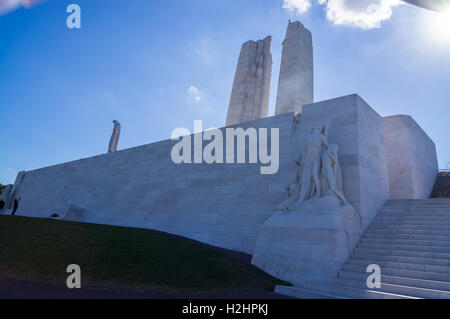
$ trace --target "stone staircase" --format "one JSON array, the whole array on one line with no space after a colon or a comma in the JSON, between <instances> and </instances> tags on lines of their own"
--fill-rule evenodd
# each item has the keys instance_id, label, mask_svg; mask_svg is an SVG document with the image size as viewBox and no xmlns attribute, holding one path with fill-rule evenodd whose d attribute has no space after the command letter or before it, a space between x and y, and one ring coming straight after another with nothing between
<instances>
[{"instance_id":1,"label":"stone staircase","mask_svg":"<svg viewBox=\"0 0 450 319\"><path fill-rule=\"evenodd\" d=\"M343 266L336 279L331 283L321 285L313 284L305 284L303 288L289 287L277 287L276 292L283 294L303 298L413 298L450 299L450 199L428 199L424 200L389 200L366 230L352 255ZM381 268L381 289L367 289L366 281L370 274L365 271L370 264L378 264Z\"/></svg>"}]
</instances>

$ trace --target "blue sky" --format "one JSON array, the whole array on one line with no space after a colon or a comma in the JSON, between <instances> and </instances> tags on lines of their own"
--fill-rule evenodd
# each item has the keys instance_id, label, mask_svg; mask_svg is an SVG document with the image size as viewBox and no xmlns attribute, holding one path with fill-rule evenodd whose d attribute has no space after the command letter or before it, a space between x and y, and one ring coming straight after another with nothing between
<instances>
[{"instance_id":1,"label":"blue sky","mask_svg":"<svg viewBox=\"0 0 450 319\"><path fill-rule=\"evenodd\" d=\"M302 21L313 33L316 101L357 93L382 115L410 114L436 143L441 168L450 161L449 131L450 81L450 37L444 37L432 24L436 13L408 5L394 6L390 15L374 27L364 28L356 23L337 24L326 17L327 7L311 0L311 7L303 12L286 6L283 0L70 0L48 0L29 8L20 8L0 16L0 131L1 135L0 184L12 183L18 171L29 170L99 154L106 152L114 118L122 123L122 133L119 148L124 149L169 138L173 128L186 127L192 130L193 120L202 119L205 127L220 127L224 125L236 65L241 44L250 39L256 40L272 34L273 70L270 115L274 112L282 43L289 18ZM71 3L79 4L82 11L82 28L78 30L66 28L66 6Z\"/></svg>"}]
</instances>

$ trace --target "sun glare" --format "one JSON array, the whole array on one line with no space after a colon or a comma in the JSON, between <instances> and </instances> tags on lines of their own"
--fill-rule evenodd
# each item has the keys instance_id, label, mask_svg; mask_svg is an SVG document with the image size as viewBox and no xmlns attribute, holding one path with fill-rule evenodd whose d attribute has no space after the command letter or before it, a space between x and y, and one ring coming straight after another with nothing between
<instances>
[{"instance_id":1,"label":"sun glare","mask_svg":"<svg viewBox=\"0 0 450 319\"><path fill-rule=\"evenodd\" d=\"M443 12L434 12L428 16L428 21L430 36L436 40L443 44L450 44L450 10L447 10Z\"/></svg>"}]
</instances>

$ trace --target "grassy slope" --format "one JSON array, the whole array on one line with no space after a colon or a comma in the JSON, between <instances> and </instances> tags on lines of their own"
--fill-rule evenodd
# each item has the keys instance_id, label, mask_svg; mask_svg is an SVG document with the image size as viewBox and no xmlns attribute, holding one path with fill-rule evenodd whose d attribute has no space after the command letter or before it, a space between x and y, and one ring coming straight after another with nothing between
<instances>
[{"instance_id":1,"label":"grassy slope","mask_svg":"<svg viewBox=\"0 0 450 319\"><path fill-rule=\"evenodd\" d=\"M0 216L0 278L6 278L31 281L64 286L67 278L66 267L70 264L79 264L82 271L82 284L84 288L101 288L118 290L141 291L194 292L234 292L272 290L279 281L256 268L223 251L209 247L187 240L152 231L108 226L33 219L20 217Z\"/></svg>"}]
</instances>

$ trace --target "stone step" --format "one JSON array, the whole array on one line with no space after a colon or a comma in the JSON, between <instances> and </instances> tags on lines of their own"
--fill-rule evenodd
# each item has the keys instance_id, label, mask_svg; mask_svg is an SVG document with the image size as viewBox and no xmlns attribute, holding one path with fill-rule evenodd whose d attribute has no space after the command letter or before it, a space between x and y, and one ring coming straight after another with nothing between
<instances>
[{"instance_id":1,"label":"stone step","mask_svg":"<svg viewBox=\"0 0 450 319\"><path fill-rule=\"evenodd\" d=\"M450 214L446 215L436 216L418 214L416 215L390 215L385 214L381 215L378 215L375 219L375 220L380 221L386 221L390 222L395 221L409 221L413 222L417 221L421 222L424 221L431 222L436 221L440 221L448 223L450 222Z\"/></svg>"},{"instance_id":2,"label":"stone step","mask_svg":"<svg viewBox=\"0 0 450 319\"><path fill-rule=\"evenodd\" d=\"M448 198L436 198L432 199L428 199L408 200L410 199L402 200L390 200L386 201L385 206L404 205L414 206L415 205L450 205L450 202Z\"/></svg>"},{"instance_id":3,"label":"stone step","mask_svg":"<svg viewBox=\"0 0 450 319\"><path fill-rule=\"evenodd\" d=\"M391 206L396 206L400 205L405 206L429 205L450 205L450 201L446 198L442 198L438 199L439 198L433 198L435 199L415 200L388 200L385 205L386 207Z\"/></svg>"},{"instance_id":4,"label":"stone step","mask_svg":"<svg viewBox=\"0 0 450 319\"><path fill-rule=\"evenodd\" d=\"M419 271L403 269L399 269L387 267L381 269L384 275L400 277L413 278L426 280L437 281L450 282L450 274L446 273L429 272L423 271ZM343 269L349 271L355 272L366 273L366 268L361 266L357 265L344 264Z\"/></svg>"},{"instance_id":5,"label":"stone step","mask_svg":"<svg viewBox=\"0 0 450 319\"><path fill-rule=\"evenodd\" d=\"M376 291L385 293L389 293L397 295L407 296L419 298L436 299L446 299L450 298L450 292L433 289L421 288L422 287L407 286L387 283L382 280L380 289L373 288L369 291ZM367 278L364 280L359 279L358 273L353 278L352 274L341 272L340 277L336 280L336 284L343 286L350 287L357 289L365 289L369 290L367 287L366 280Z\"/></svg>"},{"instance_id":6,"label":"stone step","mask_svg":"<svg viewBox=\"0 0 450 319\"><path fill-rule=\"evenodd\" d=\"M397 210L395 211L401 210L405 211L410 210L429 209L433 210L437 209L438 210L442 210L449 209L450 205L448 204L444 204L430 205L423 204L419 205L387 205L382 208L381 211L388 210Z\"/></svg>"},{"instance_id":7,"label":"stone step","mask_svg":"<svg viewBox=\"0 0 450 319\"><path fill-rule=\"evenodd\" d=\"M450 207L450 206L447 202L446 204L430 204L416 205L412 205L407 208L410 210L427 209L439 209L437 210L444 209L449 209Z\"/></svg>"},{"instance_id":8,"label":"stone step","mask_svg":"<svg viewBox=\"0 0 450 319\"><path fill-rule=\"evenodd\" d=\"M427 209L436 210L434 209L441 210L445 210L450 208L450 204L446 203L447 204L433 204L435 205L429 204L408 205L387 205L381 208L381 211L388 210L405 210L403 211L412 210Z\"/></svg>"},{"instance_id":9,"label":"stone step","mask_svg":"<svg viewBox=\"0 0 450 319\"><path fill-rule=\"evenodd\" d=\"M438 199L437 198L435 199L414 200L390 200L386 201L385 206L386 207L390 206L403 205L409 206L422 205L450 205L450 201L446 198L442 198Z\"/></svg>"},{"instance_id":10,"label":"stone step","mask_svg":"<svg viewBox=\"0 0 450 319\"><path fill-rule=\"evenodd\" d=\"M387 234L396 234L417 235L422 235L426 236L430 235L437 236L450 236L450 231L440 230L429 230L409 229L405 229L387 228L385 227L380 229L372 228L369 227L366 231L365 233Z\"/></svg>"},{"instance_id":11,"label":"stone step","mask_svg":"<svg viewBox=\"0 0 450 319\"><path fill-rule=\"evenodd\" d=\"M411 220L399 219L393 220L395 219L388 219L378 218L379 217L375 218L372 224L377 225L395 225L396 227L409 226L433 226L444 227L444 229L450 230L450 221L440 220L442 221L436 220L425 220L415 219Z\"/></svg>"},{"instance_id":12,"label":"stone step","mask_svg":"<svg viewBox=\"0 0 450 319\"><path fill-rule=\"evenodd\" d=\"M379 211L380 214L409 214L413 215L420 214L428 214L432 215L434 214L439 215L441 214L445 216L449 215L450 207L422 207L408 208L404 207L406 208L384 208Z\"/></svg>"},{"instance_id":13,"label":"stone step","mask_svg":"<svg viewBox=\"0 0 450 319\"><path fill-rule=\"evenodd\" d=\"M367 293L368 291L403 296L438 299L445 298L450 299L450 199L426 199L422 200L389 200L372 222L367 228L352 255L343 266L334 284L344 290L351 288ZM367 288L366 281L370 274L366 272L367 266L373 264L377 264L381 267L382 285L381 289L371 290Z\"/></svg>"},{"instance_id":14,"label":"stone step","mask_svg":"<svg viewBox=\"0 0 450 319\"><path fill-rule=\"evenodd\" d=\"M412 211L407 211L403 210L401 211L395 212L389 211L385 211L379 212L379 214L375 217L378 218L408 218L406 219L423 218L427 219L436 218L449 219L450 215L450 212L446 211L445 212L439 211L422 211L418 212Z\"/></svg>"},{"instance_id":15,"label":"stone step","mask_svg":"<svg viewBox=\"0 0 450 319\"><path fill-rule=\"evenodd\" d=\"M445 214L449 212L450 208L450 206L445 206L442 205L438 206L407 206L401 207L403 206L389 207L384 207L378 212L387 213L387 212L394 213L413 213L413 214L422 212L427 213L427 212L432 213L441 213Z\"/></svg>"},{"instance_id":16,"label":"stone step","mask_svg":"<svg viewBox=\"0 0 450 319\"><path fill-rule=\"evenodd\" d=\"M382 270L381 279L382 283L421 288L437 290L443 291L450 292L450 282L438 281L426 280L414 278L400 277L392 276L383 274ZM371 274L365 273L342 270L339 274L339 278L345 278L359 281L362 285L362 286L366 285L367 278Z\"/></svg>"},{"instance_id":17,"label":"stone step","mask_svg":"<svg viewBox=\"0 0 450 319\"><path fill-rule=\"evenodd\" d=\"M408 215L392 215L385 214L381 215L378 215L373 221L379 220L390 221L395 221L399 220L408 221L440 221L449 222L450 220L450 214L446 215L430 214L424 215L426 214Z\"/></svg>"},{"instance_id":18,"label":"stone step","mask_svg":"<svg viewBox=\"0 0 450 319\"><path fill-rule=\"evenodd\" d=\"M393 232L388 233L382 232L384 233L378 232L364 232L363 238L389 239L404 239L408 240L431 241L442 241L450 243L450 235L446 236L430 235L408 234L404 234Z\"/></svg>"},{"instance_id":19,"label":"stone step","mask_svg":"<svg viewBox=\"0 0 450 319\"><path fill-rule=\"evenodd\" d=\"M389 223L401 221L404 222L411 222L412 224L416 224L417 222L421 223L425 222L426 223L431 222L432 224L436 222L442 222L445 224L449 225L450 223L450 214L445 216L432 216L430 215L426 216L423 214L417 214L417 216L409 216L401 215L395 216L397 215L392 215L382 214L384 215L379 215L374 218L372 222L384 222Z\"/></svg>"},{"instance_id":20,"label":"stone step","mask_svg":"<svg viewBox=\"0 0 450 319\"><path fill-rule=\"evenodd\" d=\"M389 205L385 206L380 210L405 210L403 211L412 210L428 210L426 209L435 210L445 210L450 208L450 205L447 203L443 204L427 204L407 205Z\"/></svg>"},{"instance_id":21,"label":"stone step","mask_svg":"<svg viewBox=\"0 0 450 319\"><path fill-rule=\"evenodd\" d=\"M372 264L379 264L385 262L390 262L403 263L423 265L448 266L450 266L450 259L441 259L425 258L402 256L389 255L363 254L353 254L351 258L347 262L351 264L367 265Z\"/></svg>"},{"instance_id":22,"label":"stone step","mask_svg":"<svg viewBox=\"0 0 450 319\"><path fill-rule=\"evenodd\" d=\"M413 297L394 294L377 291L373 291L365 289L359 289L348 286L341 286L337 284L330 284L325 287L324 285L312 284L309 285L305 284L306 287L299 287L277 286L275 288L275 292L279 294L296 298L309 299L350 299L348 298L357 299L421 299Z\"/></svg>"},{"instance_id":23,"label":"stone step","mask_svg":"<svg viewBox=\"0 0 450 319\"><path fill-rule=\"evenodd\" d=\"M450 217L450 211L418 211L410 210L389 211L381 210L377 216L378 217L431 217L439 217L446 218Z\"/></svg>"},{"instance_id":24,"label":"stone step","mask_svg":"<svg viewBox=\"0 0 450 319\"><path fill-rule=\"evenodd\" d=\"M397 225L394 223L378 223L375 221L368 226L368 230L384 230L382 229L395 230L397 229L402 230L431 230L450 231L450 226L448 225L425 225L418 223L420 224L403 224Z\"/></svg>"},{"instance_id":25,"label":"stone step","mask_svg":"<svg viewBox=\"0 0 450 319\"><path fill-rule=\"evenodd\" d=\"M411 222L414 224L417 222L432 222L441 221L445 223L450 223L450 214L445 216L441 215L442 216L435 215L437 216L427 215L427 216L420 214L415 215L417 216L405 215L400 215L396 216L388 215L379 215L371 221L374 222L378 221L393 222L401 221L404 222Z\"/></svg>"},{"instance_id":26,"label":"stone step","mask_svg":"<svg viewBox=\"0 0 450 319\"><path fill-rule=\"evenodd\" d=\"M446 281L445 278L449 278L448 280L450 283L450 274L449 267L428 265L424 267L425 265L410 264L404 263L387 263L383 266L380 264L382 274L396 276L393 274L388 273L388 271L400 270L418 272L425 273L440 274L444 275L439 278L444 278L437 281ZM367 265L357 265L349 263L343 264L342 270L357 272L366 273ZM431 271L431 268L436 269ZM433 279L426 279L429 280L435 280ZM410 278L416 278L415 276ZM419 279L424 279L423 277Z\"/></svg>"},{"instance_id":27,"label":"stone step","mask_svg":"<svg viewBox=\"0 0 450 319\"><path fill-rule=\"evenodd\" d=\"M375 257L380 256L400 256L405 257L439 259L445 259L450 260L450 253L435 252L429 251L400 250L396 249L389 249L383 248L379 249L375 248L360 248L356 247L354 251L354 255Z\"/></svg>"},{"instance_id":28,"label":"stone step","mask_svg":"<svg viewBox=\"0 0 450 319\"><path fill-rule=\"evenodd\" d=\"M431 246L417 245L411 245L383 243L360 242L357 246L359 248L375 249L388 250L402 250L422 252L431 252L450 253L450 247Z\"/></svg>"},{"instance_id":29,"label":"stone step","mask_svg":"<svg viewBox=\"0 0 450 319\"><path fill-rule=\"evenodd\" d=\"M404 245L421 246L444 247L450 247L450 241L445 241L441 240L436 241L430 240L419 240L403 239L383 238L367 237L363 237L360 243L377 244L393 245L391 244L400 245Z\"/></svg>"},{"instance_id":30,"label":"stone step","mask_svg":"<svg viewBox=\"0 0 450 319\"><path fill-rule=\"evenodd\" d=\"M379 212L379 213L386 214L413 214L411 215L418 214L434 214L438 215L441 214L445 216L448 215L449 211L450 211L450 207L447 207L441 206L439 207L406 207L400 208L402 207L392 208L382 208Z\"/></svg>"},{"instance_id":31,"label":"stone step","mask_svg":"<svg viewBox=\"0 0 450 319\"><path fill-rule=\"evenodd\" d=\"M359 267L363 273L366 271L368 265L375 264L379 265L382 269L386 268L401 269L417 271L443 273L450 274L450 266L434 265L430 264L410 263L401 262L385 261L373 259L366 260L356 259L350 258L343 266L343 270L351 270L353 271Z\"/></svg>"},{"instance_id":32,"label":"stone step","mask_svg":"<svg viewBox=\"0 0 450 319\"><path fill-rule=\"evenodd\" d=\"M402 205L450 205L450 200L445 198L441 199L419 199L415 200L407 199L388 200L384 206Z\"/></svg>"}]
</instances>

